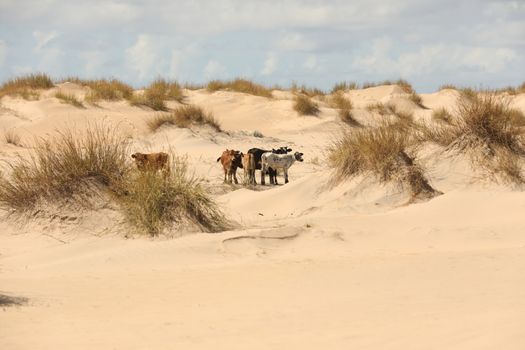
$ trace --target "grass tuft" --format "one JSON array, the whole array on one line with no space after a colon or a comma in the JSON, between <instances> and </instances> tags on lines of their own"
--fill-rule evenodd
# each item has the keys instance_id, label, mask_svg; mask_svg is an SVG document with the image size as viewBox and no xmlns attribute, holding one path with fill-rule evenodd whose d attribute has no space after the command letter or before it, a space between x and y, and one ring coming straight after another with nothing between
<instances>
[{"instance_id":1,"label":"grass tuft","mask_svg":"<svg viewBox=\"0 0 525 350\"><path fill-rule=\"evenodd\" d=\"M342 92L350 90L354 90L358 88L358 84L355 82L340 82L335 84L331 91L332 94L342 91Z\"/></svg>"},{"instance_id":2,"label":"grass tuft","mask_svg":"<svg viewBox=\"0 0 525 350\"><path fill-rule=\"evenodd\" d=\"M136 172L126 182L127 195L120 198L120 202L129 221L140 230L153 235L161 233L163 229L174 223L188 223L196 225L204 231L211 232L222 231L231 227L231 223L224 216L216 203L212 200L203 184L203 180L189 175L186 158L172 156L173 169L166 177L156 172Z\"/></svg>"},{"instance_id":3,"label":"grass tuft","mask_svg":"<svg viewBox=\"0 0 525 350\"><path fill-rule=\"evenodd\" d=\"M335 93L331 98L331 105L338 109L338 115L341 120L346 123L352 126L359 126L360 124L353 116L351 111L353 107L350 99L344 97L344 95L340 93Z\"/></svg>"},{"instance_id":4,"label":"grass tuft","mask_svg":"<svg viewBox=\"0 0 525 350\"><path fill-rule=\"evenodd\" d=\"M429 184L424 175L422 168L416 164L414 156L410 157L408 149L411 141L411 137L392 124L384 124L377 128L370 128L350 129L345 131L340 139L335 141L329 148L329 154L328 158L330 166L334 169L334 181L337 183L354 176L371 174L378 177L381 182L396 180L409 187L413 197L423 196L433 196L436 192Z\"/></svg>"},{"instance_id":5,"label":"grass tuft","mask_svg":"<svg viewBox=\"0 0 525 350\"><path fill-rule=\"evenodd\" d=\"M246 79L237 78L233 80L229 81L214 80L209 82L207 86L207 91L213 92L221 90L229 90L264 97L271 98L272 96L271 90L262 85L258 84Z\"/></svg>"},{"instance_id":6,"label":"grass tuft","mask_svg":"<svg viewBox=\"0 0 525 350\"><path fill-rule=\"evenodd\" d=\"M55 97L63 102L63 103L70 104L78 108L84 108L84 106L80 100L73 94L69 94L58 91L55 95Z\"/></svg>"},{"instance_id":7,"label":"grass tuft","mask_svg":"<svg viewBox=\"0 0 525 350\"><path fill-rule=\"evenodd\" d=\"M176 82L168 82L162 79L157 79L148 86L144 91L143 95L138 96L134 95L130 101L132 105L141 105L146 106L158 111L166 111L167 109L165 102L167 100L182 102L184 98L180 85Z\"/></svg>"},{"instance_id":8,"label":"grass tuft","mask_svg":"<svg viewBox=\"0 0 525 350\"><path fill-rule=\"evenodd\" d=\"M133 94L133 91L132 87L116 79L107 80L105 79L101 79L99 80L88 80L86 81L80 80L76 82L82 85L87 86L91 89L86 96L85 100L91 103L95 103L101 100L112 101L116 101L124 99L130 100Z\"/></svg>"},{"instance_id":9,"label":"grass tuft","mask_svg":"<svg viewBox=\"0 0 525 350\"><path fill-rule=\"evenodd\" d=\"M210 112L205 111L201 107L193 105L187 105L176 108L171 114L160 114L154 117L147 122L149 129L153 132L164 125L172 125L183 128L189 128L192 124L197 125L209 125L217 131L221 131L220 125Z\"/></svg>"},{"instance_id":10,"label":"grass tuft","mask_svg":"<svg viewBox=\"0 0 525 350\"><path fill-rule=\"evenodd\" d=\"M51 79L48 75L42 73L38 73L19 77L9 80L0 86L0 98L7 95L12 96L19 96L27 100L33 100L39 98L39 92L35 90L44 89L51 89L54 85Z\"/></svg>"},{"instance_id":11,"label":"grass tuft","mask_svg":"<svg viewBox=\"0 0 525 350\"><path fill-rule=\"evenodd\" d=\"M295 101L293 107L294 110L300 115L311 115L315 116L318 115L319 111L320 111L318 105L307 96L303 95L297 95L294 100Z\"/></svg>"},{"instance_id":12,"label":"grass tuft","mask_svg":"<svg viewBox=\"0 0 525 350\"><path fill-rule=\"evenodd\" d=\"M453 120L453 118L451 114L444 108L440 108L438 109L433 111L431 116L433 120L443 123L447 124L451 124Z\"/></svg>"}]
</instances>

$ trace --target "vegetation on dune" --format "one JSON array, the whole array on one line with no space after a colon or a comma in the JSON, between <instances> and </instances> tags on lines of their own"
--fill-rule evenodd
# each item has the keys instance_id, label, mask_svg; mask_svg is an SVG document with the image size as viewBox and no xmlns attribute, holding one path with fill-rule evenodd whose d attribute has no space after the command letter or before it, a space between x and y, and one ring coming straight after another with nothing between
<instances>
[{"instance_id":1,"label":"vegetation on dune","mask_svg":"<svg viewBox=\"0 0 525 350\"><path fill-rule=\"evenodd\" d=\"M216 80L210 81L207 85L207 91L214 92L220 90L229 90L264 97L271 98L272 96L271 90L260 84L258 84L246 79L237 78L233 80L227 81Z\"/></svg>"},{"instance_id":2,"label":"vegetation on dune","mask_svg":"<svg viewBox=\"0 0 525 350\"><path fill-rule=\"evenodd\" d=\"M331 91L332 95L333 94L340 92L344 92L346 91L358 89L358 84L355 82L348 82L344 81L346 82L340 82L335 84Z\"/></svg>"},{"instance_id":3,"label":"vegetation on dune","mask_svg":"<svg viewBox=\"0 0 525 350\"><path fill-rule=\"evenodd\" d=\"M341 92L333 94L330 100L331 104L334 108L338 109L338 115L341 120L342 121L352 126L359 126L360 124L353 116L351 111L353 107L351 100L346 98Z\"/></svg>"},{"instance_id":4,"label":"vegetation on dune","mask_svg":"<svg viewBox=\"0 0 525 350\"><path fill-rule=\"evenodd\" d=\"M133 93L133 88L127 84L119 80L115 79L108 80L104 79L100 79L98 80L85 80L71 81L81 85L89 87L90 91L86 94L85 100L91 103L95 103L101 100L110 101L116 101L124 99L128 100L132 97Z\"/></svg>"},{"instance_id":5,"label":"vegetation on dune","mask_svg":"<svg viewBox=\"0 0 525 350\"><path fill-rule=\"evenodd\" d=\"M19 77L9 80L0 86L0 98L7 95L12 96L19 96L27 100L38 99L40 94L39 94L38 90L49 89L53 87L54 85L51 79L48 75L41 73L31 74Z\"/></svg>"},{"instance_id":6,"label":"vegetation on dune","mask_svg":"<svg viewBox=\"0 0 525 350\"><path fill-rule=\"evenodd\" d=\"M184 96L181 87L177 82L168 82L162 79L157 79L148 86L144 91L142 95L134 95L129 102L133 105L141 105L146 106L158 111L166 111L167 107L165 101L172 101L183 102Z\"/></svg>"},{"instance_id":7,"label":"vegetation on dune","mask_svg":"<svg viewBox=\"0 0 525 350\"><path fill-rule=\"evenodd\" d=\"M436 126L429 126L421 127L419 131L421 139L439 144L449 149L464 152L470 155L473 164L479 164L491 174L500 175L507 181L524 184L525 180L522 169L523 158L525 154L525 135L523 126L525 118L521 112L509 107L508 101L494 93L476 93L474 94L461 94L458 100L456 115L447 123L442 123Z\"/></svg>"},{"instance_id":8,"label":"vegetation on dune","mask_svg":"<svg viewBox=\"0 0 525 350\"><path fill-rule=\"evenodd\" d=\"M298 84L294 82L291 87L290 89L293 93L305 95L309 97L323 96L327 94L322 90L317 88L308 87L305 85L298 85Z\"/></svg>"},{"instance_id":9,"label":"vegetation on dune","mask_svg":"<svg viewBox=\"0 0 525 350\"><path fill-rule=\"evenodd\" d=\"M162 176L155 172L136 172L126 180L127 196L120 196L120 201L127 217L130 222L140 229L153 235L162 232L163 228L175 223L188 223L196 224L203 230L209 232L222 231L232 226L209 195L202 180L189 175L186 159L179 157L172 157L172 171L166 176Z\"/></svg>"},{"instance_id":10,"label":"vegetation on dune","mask_svg":"<svg viewBox=\"0 0 525 350\"><path fill-rule=\"evenodd\" d=\"M293 109L300 115L311 115L316 116L320 112L318 104L311 100L312 99L305 95L298 95L294 97L294 102Z\"/></svg>"},{"instance_id":11,"label":"vegetation on dune","mask_svg":"<svg viewBox=\"0 0 525 350\"><path fill-rule=\"evenodd\" d=\"M174 157L172 162L175 166L173 171L166 175L155 172L139 172L132 163L126 140L116 134L112 128L97 126L88 128L82 135L67 130L48 140L38 140L30 158L20 158L10 165L10 177L3 176L0 180L0 206L22 213L37 209L42 204L53 203L57 204L89 206L92 200L100 199L102 193L108 193L110 198L120 204L130 224L135 225L139 231L156 235L171 224L189 224L196 225L205 231L214 232L228 228L232 225L224 216L206 190L201 180L189 175L185 159Z\"/></svg>"},{"instance_id":12,"label":"vegetation on dune","mask_svg":"<svg viewBox=\"0 0 525 350\"><path fill-rule=\"evenodd\" d=\"M222 131L219 122L213 117L212 113L204 110L200 107L195 105L186 105L176 108L171 114L160 114L155 116L147 122L150 131L155 131L163 125L172 125L183 128L187 128L193 125L208 125L212 127L217 131Z\"/></svg>"},{"instance_id":13,"label":"vegetation on dune","mask_svg":"<svg viewBox=\"0 0 525 350\"><path fill-rule=\"evenodd\" d=\"M56 98L60 100L64 103L72 105L78 108L84 108L84 106L82 102L73 94L63 93L65 92L58 91L55 95Z\"/></svg>"},{"instance_id":14,"label":"vegetation on dune","mask_svg":"<svg viewBox=\"0 0 525 350\"><path fill-rule=\"evenodd\" d=\"M344 131L341 137L330 146L328 159L331 166L334 170L334 181L337 183L354 176L371 174L378 177L381 182L397 181L404 185L408 186L413 197L431 197L437 193L430 185L424 174L423 169L416 162L415 155L411 155L412 136L405 128L400 128L398 124L390 124L386 123L376 128L369 128L349 129Z\"/></svg>"},{"instance_id":15,"label":"vegetation on dune","mask_svg":"<svg viewBox=\"0 0 525 350\"><path fill-rule=\"evenodd\" d=\"M453 120L452 116L448 110L444 108L440 108L433 111L431 116L433 120L444 123L449 124L451 124Z\"/></svg>"}]
</instances>

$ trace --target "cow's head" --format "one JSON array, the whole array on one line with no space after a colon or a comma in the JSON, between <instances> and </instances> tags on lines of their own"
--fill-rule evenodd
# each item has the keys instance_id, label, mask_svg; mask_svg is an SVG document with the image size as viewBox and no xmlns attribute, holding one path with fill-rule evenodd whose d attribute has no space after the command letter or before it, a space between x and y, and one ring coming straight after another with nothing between
<instances>
[{"instance_id":1,"label":"cow's head","mask_svg":"<svg viewBox=\"0 0 525 350\"><path fill-rule=\"evenodd\" d=\"M302 158L303 154L304 153L299 152L296 152L295 151L294 156L297 161L303 162L305 160Z\"/></svg>"},{"instance_id":2,"label":"cow's head","mask_svg":"<svg viewBox=\"0 0 525 350\"><path fill-rule=\"evenodd\" d=\"M232 165L241 168L243 168L242 161L243 152L232 150L231 149L230 154L232 157Z\"/></svg>"},{"instance_id":3,"label":"cow's head","mask_svg":"<svg viewBox=\"0 0 525 350\"><path fill-rule=\"evenodd\" d=\"M145 154L139 153L135 153L130 156L134 159L135 159L136 165L137 163L138 168L143 168L147 160L147 155Z\"/></svg>"}]
</instances>

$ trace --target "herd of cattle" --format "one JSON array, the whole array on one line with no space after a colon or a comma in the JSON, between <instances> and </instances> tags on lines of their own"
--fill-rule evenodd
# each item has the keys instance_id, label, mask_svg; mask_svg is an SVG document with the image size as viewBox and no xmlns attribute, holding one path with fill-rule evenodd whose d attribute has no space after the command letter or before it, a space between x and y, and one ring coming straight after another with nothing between
<instances>
[{"instance_id":1,"label":"herd of cattle","mask_svg":"<svg viewBox=\"0 0 525 350\"><path fill-rule=\"evenodd\" d=\"M287 147L281 147L277 149L267 150L256 148L252 148L245 154L240 151L226 149L216 161L221 162L224 172L224 182L232 183L232 178L236 185L238 182L236 175L237 168L243 168L245 183L251 185L256 185L255 173L256 169L261 171L261 184L265 186L265 176L268 172L270 183L277 185L277 171L282 171L285 179L285 183L288 183L288 170L296 161L303 162L303 153L297 152L293 154L287 154L293 150Z\"/></svg>"},{"instance_id":2,"label":"herd of cattle","mask_svg":"<svg viewBox=\"0 0 525 350\"><path fill-rule=\"evenodd\" d=\"M252 148L245 154L240 151L226 149L217 160L222 165L224 172L224 182L239 184L236 175L237 168L244 169L244 178L245 184L252 185L256 185L255 173L256 169L261 171L261 184L265 186L265 175L269 175L270 184L277 184L277 172L281 170L284 175L285 183L288 183L288 170L296 161L303 162L303 153L297 152L289 154L293 150L288 147L281 147L277 149L267 150L256 148ZM135 153L131 155L135 162L139 170L144 171L148 170L161 171L166 175L169 171L169 154L161 152L148 154L140 153Z\"/></svg>"}]
</instances>

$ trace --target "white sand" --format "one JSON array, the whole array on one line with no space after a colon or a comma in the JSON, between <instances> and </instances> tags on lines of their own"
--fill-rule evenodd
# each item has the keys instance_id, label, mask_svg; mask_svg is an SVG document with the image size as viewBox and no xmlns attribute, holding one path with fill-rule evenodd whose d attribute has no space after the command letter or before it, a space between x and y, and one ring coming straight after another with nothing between
<instances>
[{"instance_id":1,"label":"white sand","mask_svg":"<svg viewBox=\"0 0 525 350\"><path fill-rule=\"evenodd\" d=\"M0 293L30 298L27 306L0 308L0 349L409 349L525 349L525 197L521 191L480 181L465 159L437 156L431 147L422 151L432 185L445 193L427 202L407 205L408 195L395 186L381 185L369 178L356 178L331 189L325 186L331 175L325 168L325 148L341 128L335 111L322 104L320 117L299 117L292 111L290 96L281 92L276 100L229 92L188 91L188 101L210 109L228 133L217 134L208 128L193 130L162 127L155 135L147 131L145 121L156 113L122 103L101 103L99 108L79 109L59 102L50 90L42 100L32 102L4 97L0 111L0 129L14 129L22 138L22 147L0 143L0 160L12 161L18 152L25 156L34 136L45 136L68 125L79 128L104 120L134 139L132 151L174 150L187 155L193 168L223 193L216 196L224 210L244 227L235 231L212 234L178 232L178 238L124 238L127 229L115 207L82 212L66 211L53 219L39 217L23 222L5 218L0 223ZM225 148L277 147L287 145L305 153L305 162L291 167L289 184L258 191L222 185L222 172L215 160ZM386 86L348 92L356 108L355 115L363 124L380 117L365 110L367 104L380 101L415 110L417 118L430 118L431 110L421 110L409 102L398 87ZM425 106L454 108L456 93L447 90L422 96ZM72 84L65 84L59 88L82 96L85 91ZM513 97L513 105L525 111L525 95ZM265 134L263 139L250 136L255 129Z\"/></svg>"}]
</instances>

